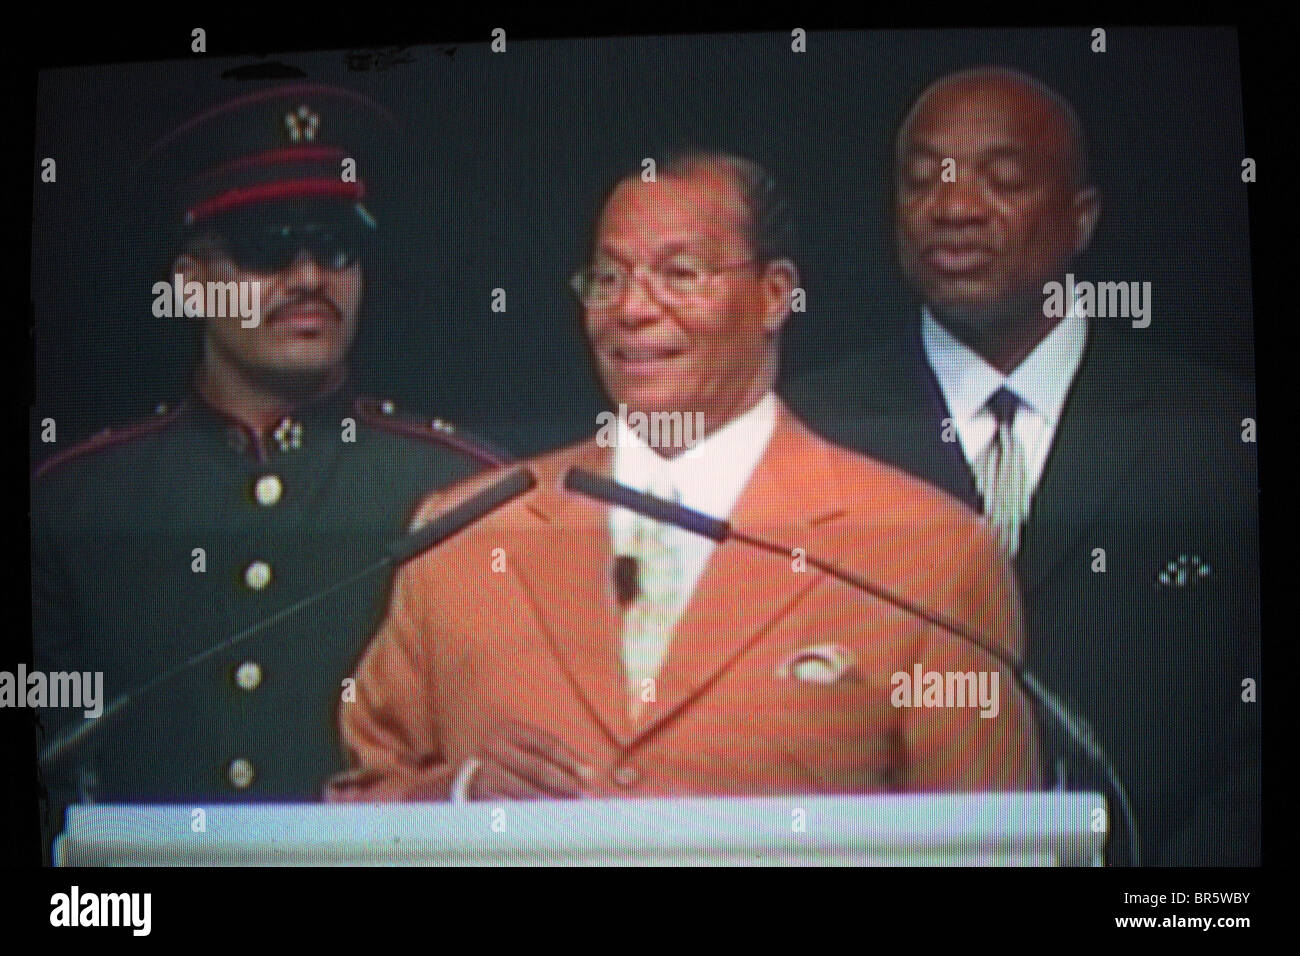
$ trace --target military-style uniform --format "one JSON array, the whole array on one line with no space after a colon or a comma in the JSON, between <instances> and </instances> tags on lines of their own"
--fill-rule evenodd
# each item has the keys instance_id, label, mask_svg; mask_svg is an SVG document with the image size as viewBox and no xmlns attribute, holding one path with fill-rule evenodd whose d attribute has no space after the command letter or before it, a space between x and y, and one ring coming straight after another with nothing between
<instances>
[{"instance_id":1,"label":"military-style uniform","mask_svg":"<svg viewBox=\"0 0 1300 956\"><path fill-rule=\"evenodd\" d=\"M383 543L402 536L423 494L504 460L504 452L462 435L443 421L418 420L382 403L341 390L287 417L265 437L222 415L196 394L127 429L107 431L46 461L33 479L33 573L36 668L47 671L103 671L106 701L312 592L325 588L382 555ZM46 780L57 811L66 799L119 802L299 801L317 799L324 779L343 765L334 727L345 680L385 607L390 572L367 578L209 660L147 697ZM47 739L68 720L83 721L80 709L43 711Z\"/></svg>"}]
</instances>

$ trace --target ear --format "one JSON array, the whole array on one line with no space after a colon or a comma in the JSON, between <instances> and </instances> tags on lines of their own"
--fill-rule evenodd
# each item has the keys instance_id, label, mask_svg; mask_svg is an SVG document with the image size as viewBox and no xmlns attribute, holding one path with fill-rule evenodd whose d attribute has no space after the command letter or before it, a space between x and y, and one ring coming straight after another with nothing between
<instances>
[{"instance_id":1,"label":"ear","mask_svg":"<svg viewBox=\"0 0 1300 956\"><path fill-rule=\"evenodd\" d=\"M793 290L799 285L799 275L796 265L790 259L777 259L770 262L765 266L761 281L765 301L764 330L773 335L779 332L791 313L790 303Z\"/></svg>"},{"instance_id":2,"label":"ear","mask_svg":"<svg viewBox=\"0 0 1300 956\"><path fill-rule=\"evenodd\" d=\"M1072 201L1072 208L1075 233L1074 255L1079 255L1088 247L1100 215L1100 198L1098 189L1090 186L1076 191Z\"/></svg>"}]
</instances>

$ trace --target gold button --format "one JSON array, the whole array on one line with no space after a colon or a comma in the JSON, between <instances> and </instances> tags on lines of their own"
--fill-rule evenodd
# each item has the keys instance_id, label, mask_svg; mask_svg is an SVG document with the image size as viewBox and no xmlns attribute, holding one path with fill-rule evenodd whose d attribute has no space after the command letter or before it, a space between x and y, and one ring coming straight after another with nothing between
<instances>
[{"instance_id":1,"label":"gold button","mask_svg":"<svg viewBox=\"0 0 1300 956\"><path fill-rule=\"evenodd\" d=\"M635 769L629 766L622 766L617 768L614 774L615 781L621 786L627 787L632 785L639 779L639 775Z\"/></svg>"},{"instance_id":2,"label":"gold button","mask_svg":"<svg viewBox=\"0 0 1300 956\"><path fill-rule=\"evenodd\" d=\"M255 484L255 497L259 504L265 507L269 507L278 503L282 496L283 486L281 479L277 475L271 474L260 477Z\"/></svg>"},{"instance_id":3,"label":"gold button","mask_svg":"<svg viewBox=\"0 0 1300 956\"><path fill-rule=\"evenodd\" d=\"M232 786L238 789L245 789L250 786L253 781L255 774L252 762L245 758L236 758L229 763L227 770L227 776Z\"/></svg>"},{"instance_id":4,"label":"gold button","mask_svg":"<svg viewBox=\"0 0 1300 956\"><path fill-rule=\"evenodd\" d=\"M265 561L257 560L248 565L244 574L245 583L251 589L259 591L265 588L271 580L271 568Z\"/></svg>"},{"instance_id":5,"label":"gold button","mask_svg":"<svg viewBox=\"0 0 1300 956\"><path fill-rule=\"evenodd\" d=\"M254 691L262 681L262 669L256 661L246 661L239 665L235 672L235 683L242 689L246 691Z\"/></svg>"}]
</instances>

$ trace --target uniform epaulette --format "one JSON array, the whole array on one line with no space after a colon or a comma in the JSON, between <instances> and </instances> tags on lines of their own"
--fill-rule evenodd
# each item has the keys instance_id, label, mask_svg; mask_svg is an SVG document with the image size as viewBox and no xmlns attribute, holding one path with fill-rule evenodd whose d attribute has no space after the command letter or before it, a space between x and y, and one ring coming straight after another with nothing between
<instances>
[{"instance_id":1,"label":"uniform epaulette","mask_svg":"<svg viewBox=\"0 0 1300 956\"><path fill-rule=\"evenodd\" d=\"M515 456L485 440L464 432L451 423L439 418L428 419L416 417L407 413L399 413L393 401L361 397L356 400L355 409L360 419L379 429L423 441L446 445L490 466L499 466L512 461Z\"/></svg>"},{"instance_id":2,"label":"uniform epaulette","mask_svg":"<svg viewBox=\"0 0 1300 956\"><path fill-rule=\"evenodd\" d=\"M172 405L162 403L156 407L152 416L121 427L107 427L84 440L43 460L33 473L33 478L39 478L54 468L66 462L90 453L100 451L134 439L157 432L168 426L184 413L186 406L185 401Z\"/></svg>"}]
</instances>

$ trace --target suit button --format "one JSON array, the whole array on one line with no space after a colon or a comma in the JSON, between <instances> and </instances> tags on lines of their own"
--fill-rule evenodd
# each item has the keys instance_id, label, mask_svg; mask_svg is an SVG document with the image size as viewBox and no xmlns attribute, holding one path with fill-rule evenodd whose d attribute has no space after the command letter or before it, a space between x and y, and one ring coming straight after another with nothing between
<instances>
[{"instance_id":1,"label":"suit button","mask_svg":"<svg viewBox=\"0 0 1300 956\"><path fill-rule=\"evenodd\" d=\"M275 474L260 476L255 485L254 491L257 502L264 507L271 507L278 503L282 497L283 487L281 479Z\"/></svg>"},{"instance_id":2,"label":"suit button","mask_svg":"<svg viewBox=\"0 0 1300 956\"><path fill-rule=\"evenodd\" d=\"M628 787L634 784L639 778L639 774L633 767L627 766L621 766L616 769L614 775L615 782L621 786Z\"/></svg>"},{"instance_id":3,"label":"suit button","mask_svg":"<svg viewBox=\"0 0 1300 956\"><path fill-rule=\"evenodd\" d=\"M236 758L229 763L227 770L227 776L232 786L238 789L245 789L251 785L255 775L252 762L245 758Z\"/></svg>"},{"instance_id":4,"label":"suit button","mask_svg":"<svg viewBox=\"0 0 1300 956\"><path fill-rule=\"evenodd\" d=\"M263 675L260 665L254 661L246 661L239 665L235 672L235 681L238 687L246 691L253 691L261 684Z\"/></svg>"},{"instance_id":5,"label":"suit button","mask_svg":"<svg viewBox=\"0 0 1300 956\"><path fill-rule=\"evenodd\" d=\"M259 591L265 588L271 580L271 569L269 564L264 561L258 560L248 565L244 573L244 579L247 586L252 590Z\"/></svg>"}]
</instances>

